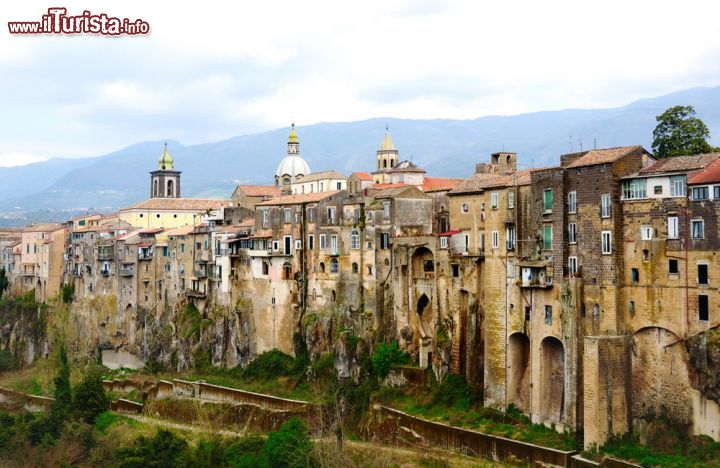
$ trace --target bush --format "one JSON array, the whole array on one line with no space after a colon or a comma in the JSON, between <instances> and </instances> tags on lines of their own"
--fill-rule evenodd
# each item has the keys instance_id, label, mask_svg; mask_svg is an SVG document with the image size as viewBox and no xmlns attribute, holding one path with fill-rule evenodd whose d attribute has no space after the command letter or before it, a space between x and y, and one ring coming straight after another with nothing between
<instances>
[{"instance_id":1,"label":"bush","mask_svg":"<svg viewBox=\"0 0 720 468\"><path fill-rule=\"evenodd\" d=\"M479 402L479 396L471 386L467 384L464 376L460 375L451 374L438 386L433 395L433 404L442 405L447 407L466 411ZM491 420L496 418L487 418ZM497 412L501 415L503 413Z\"/></svg>"},{"instance_id":2,"label":"bush","mask_svg":"<svg viewBox=\"0 0 720 468\"><path fill-rule=\"evenodd\" d=\"M11 370L15 370L17 367L17 361L9 349L5 349L0 351L0 372L8 371Z\"/></svg>"},{"instance_id":3,"label":"bush","mask_svg":"<svg viewBox=\"0 0 720 468\"><path fill-rule=\"evenodd\" d=\"M135 468L169 468L178 466L186 455L187 449L187 442L166 429L159 429L155 436L151 438L141 436L129 447L117 450L117 458L120 467Z\"/></svg>"},{"instance_id":4,"label":"bush","mask_svg":"<svg viewBox=\"0 0 720 468\"><path fill-rule=\"evenodd\" d=\"M242 376L251 379L270 379L282 376L292 376L296 369L295 360L292 356L286 354L277 349L273 349L258 356L255 360L251 361L248 365L242 372Z\"/></svg>"},{"instance_id":5,"label":"bush","mask_svg":"<svg viewBox=\"0 0 720 468\"><path fill-rule=\"evenodd\" d=\"M391 366L407 364L410 360L410 356L406 353L399 349L397 342L394 342L389 344L382 343L377 345L372 356L372 363L375 371L383 380L388 374Z\"/></svg>"},{"instance_id":6,"label":"bush","mask_svg":"<svg viewBox=\"0 0 720 468\"><path fill-rule=\"evenodd\" d=\"M264 438L253 436L249 436L232 442L226 449L225 453L228 466L240 468L247 468L262 467L266 466L262 453L265 442Z\"/></svg>"},{"instance_id":7,"label":"bush","mask_svg":"<svg viewBox=\"0 0 720 468\"><path fill-rule=\"evenodd\" d=\"M304 423L295 417L286 422L277 432L271 432L263 448L263 453L267 463L270 467L277 468L297 468L314 466L313 459L313 446L306 427Z\"/></svg>"},{"instance_id":8,"label":"bush","mask_svg":"<svg viewBox=\"0 0 720 468\"><path fill-rule=\"evenodd\" d=\"M109 409L110 404L110 400L104 390L102 382L101 376L98 370L92 370L76 388L73 397L72 407L73 415L83 420L89 424L94 424L96 417Z\"/></svg>"},{"instance_id":9,"label":"bush","mask_svg":"<svg viewBox=\"0 0 720 468\"><path fill-rule=\"evenodd\" d=\"M67 304L71 303L74 299L74 293L75 293L73 284L64 284L62 287L61 294L61 298L63 303Z\"/></svg>"}]
</instances>

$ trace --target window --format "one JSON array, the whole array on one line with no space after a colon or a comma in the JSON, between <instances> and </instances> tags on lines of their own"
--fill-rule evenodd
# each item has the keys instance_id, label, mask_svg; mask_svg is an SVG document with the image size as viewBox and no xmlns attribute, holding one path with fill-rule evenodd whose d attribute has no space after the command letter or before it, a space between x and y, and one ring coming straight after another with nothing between
<instances>
[{"instance_id":1,"label":"window","mask_svg":"<svg viewBox=\"0 0 720 468\"><path fill-rule=\"evenodd\" d=\"M292 240L291 236L284 236L284 240L283 249L285 255L290 255L291 252Z\"/></svg>"},{"instance_id":2,"label":"window","mask_svg":"<svg viewBox=\"0 0 720 468\"><path fill-rule=\"evenodd\" d=\"M652 240L653 236L653 230L652 226L642 226L641 229L641 240Z\"/></svg>"},{"instance_id":3,"label":"window","mask_svg":"<svg viewBox=\"0 0 720 468\"><path fill-rule=\"evenodd\" d=\"M439 244L440 242L440 248L443 249L447 249L448 245L448 238L446 237L440 237Z\"/></svg>"},{"instance_id":4,"label":"window","mask_svg":"<svg viewBox=\"0 0 720 468\"><path fill-rule=\"evenodd\" d=\"M425 260L423 263L423 271L426 272L434 272L434 264L433 260Z\"/></svg>"},{"instance_id":5,"label":"window","mask_svg":"<svg viewBox=\"0 0 720 468\"><path fill-rule=\"evenodd\" d=\"M707 295L698 295L698 320L703 321L709 321L709 299Z\"/></svg>"},{"instance_id":6,"label":"window","mask_svg":"<svg viewBox=\"0 0 720 468\"><path fill-rule=\"evenodd\" d=\"M576 223L569 223L568 226L568 240L570 244L576 244L577 242L577 228Z\"/></svg>"},{"instance_id":7,"label":"window","mask_svg":"<svg viewBox=\"0 0 720 468\"><path fill-rule=\"evenodd\" d=\"M351 230L350 241L351 246L350 244L351 249L360 249L360 238L358 230Z\"/></svg>"},{"instance_id":8,"label":"window","mask_svg":"<svg viewBox=\"0 0 720 468\"><path fill-rule=\"evenodd\" d=\"M693 200L705 200L709 198L709 188L707 187L696 187L692 188L692 196Z\"/></svg>"},{"instance_id":9,"label":"window","mask_svg":"<svg viewBox=\"0 0 720 468\"><path fill-rule=\"evenodd\" d=\"M330 261L330 267L329 269L330 273L338 273L339 269L339 263L337 259L338 258L332 258Z\"/></svg>"},{"instance_id":10,"label":"window","mask_svg":"<svg viewBox=\"0 0 720 468\"><path fill-rule=\"evenodd\" d=\"M708 265L706 264L698 264L697 267L697 280L698 284L707 285L708 283Z\"/></svg>"},{"instance_id":11,"label":"window","mask_svg":"<svg viewBox=\"0 0 720 468\"><path fill-rule=\"evenodd\" d=\"M682 175L676 176L670 176L670 195L673 197L682 197L686 196L686 176Z\"/></svg>"},{"instance_id":12,"label":"window","mask_svg":"<svg viewBox=\"0 0 720 468\"><path fill-rule=\"evenodd\" d=\"M611 215L611 198L609 194L606 194L601 196L601 217L604 218L609 218Z\"/></svg>"},{"instance_id":13,"label":"window","mask_svg":"<svg viewBox=\"0 0 720 468\"><path fill-rule=\"evenodd\" d=\"M338 250L337 235L331 235L330 240L330 248L331 254L337 254Z\"/></svg>"},{"instance_id":14,"label":"window","mask_svg":"<svg viewBox=\"0 0 720 468\"><path fill-rule=\"evenodd\" d=\"M550 305L545 305L545 324L550 325L552 325L552 306Z\"/></svg>"},{"instance_id":15,"label":"window","mask_svg":"<svg viewBox=\"0 0 720 468\"><path fill-rule=\"evenodd\" d=\"M462 211L466 213L469 211L469 207L467 203L463 203L462 206Z\"/></svg>"},{"instance_id":16,"label":"window","mask_svg":"<svg viewBox=\"0 0 720 468\"><path fill-rule=\"evenodd\" d=\"M292 279L292 267L290 263L286 262L283 264L282 271L282 277L287 280Z\"/></svg>"},{"instance_id":17,"label":"window","mask_svg":"<svg viewBox=\"0 0 720 468\"><path fill-rule=\"evenodd\" d=\"M552 232L552 226L547 225L543 227L543 250L551 250L552 248L553 233Z\"/></svg>"},{"instance_id":18,"label":"window","mask_svg":"<svg viewBox=\"0 0 720 468\"><path fill-rule=\"evenodd\" d=\"M691 220L691 231L693 239L700 239L704 238L704 220Z\"/></svg>"},{"instance_id":19,"label":"window","mask_svg":"<svg viewBox=\"0 0 720 468\"><path fill-rule=\"evenodd\" d=\"M514 263L512 260L508 260L507 263L507 277L512 278L515 276L515 268Z\"/></svg>"},{"instance_id":20,"label":"window","mask_svg":"<svg viewBox=\"0 0 720 468\"><path fill-rule=\"evenodd\" d=\"M262 263L262 275L268 275L269 273L269 266L268 262L264 261Z\"/></svg>"},{"instance_id":21,"label":"window","mask_svg":"<svg viewBox=\"0 0 720 468\"><path fill-rule=\"evenodd\" d=\"M575 191L572 191L568 193L568 211L571 215L572 214L576 213L577 210L576 193Z\"/></svg>"},{"instance_id":22,"label":"window","mask_svg":"<svg viewBox=\"0 0 720 468\"><path fill-rule=\"evenodd\" d=\"M313 250L314 248L314 234L313 236L312 234L308 236L308 246L309 250Z\"/></svg>"},{"instance_id":23,"label":"window","mask_svg":"<svg viewBox=\"0 0 720 468\"><path fill-rule=\"evenodd\" d=\"M330 207L328 208L327 209L327 220L328 224L332 224L334 223L335 215L335 209L334 207Z\"/></svg>"},{"instance_id":24,"label":"window","mask_svg":"<svg viewBox=\"0 0 720 468\"><path fill-rule=\"evenodd\" d=\"M629 301L629 313L631 317L634 317L635 313L635 302L633 301Z\"/></svg>"},{"instance_id":25,"label":"window","mask_svg":"<svg viewBox=\"0 0 720 468\"><path fill-rule=\"evenodd\" d=\"M578 272L578 261L576 256L572 256L568 257L568 271L570 276L575 276Z\"/></svg>"},{"instance_id":26,"label":"window","mask_svg":"<svg viewBox=\"0 0 720 468\"><path fill-rule=\"evenodd\" d=\"M370 265L366 268L368 268L368 275L371 276L373 275L373 267L374 266Z\"/></svg>"},{"instance_id":27,"label":"window","mask_svg":"<svg viewBox=\"0 0 720 468\"><path fill-rule=\"evenodd\" d=\"M509 250L514 250L515 246L515 227L511 225L506 227L506 249Z\"/></svg>"},{"instance_id":28,"label":"window","mask_svg":"<svg viewBox=\"0 0 720 468\"><path fill-rule=\"evenodd\" d=\"M612 231L601 231L601 244L602 254L612 254Z\"/></svg>"},{"instance_id":29,"label":"window","mask_svg":"<svg viewBox=\"0 0 720 468\"><path fill-rule=\"evenodd\" d=\"M492 248L495 249L499 247L499 235L498 231L492 231Z\"/></svg>"},{"instance_id":30,"label":"window","mask_svg":"<svg viewBox=\"0 0 720 468\"><path fill-rule=\"evenodd\" d=\"M296 240L295 243L295 249L297 250L301 250L302 248L302 241L300 240Z\"/></svg>"},{"instance_id":31,"label":"window","mask_svg":"<svg viewBox=\"0 0 720 468\"><path fill-rule=\"evenodd\" d=\"M320 271L321 273L325 273L325 264L324 262L320 262L319 268L320 266Z\"/></svg>"},{"instance_id":32,"label":"window","mask_svg":"<svg viewBox=\"0 0 720 468\"><path fill-rule=\"evenodd\" d=\"M513 209L515 204L515 192L511 190L508 193L508 207L509 209Z\"/></svg>"},{"instance_id":33,"label":"window","mask_svg":"<svg viewBox=\"0 0 720 468\"><path fill-rule=\"evenodd\" d=\"M268 227L269 219L269 210L262 210L262 226L263 228L267 228Z\"/></svg>"},{"instance_id":34,"label":"window","mask_svg":"<svg viewBox=\"0 0 720 468\"><path fill-rule=\"evenodd\" d=\"M319 249L321 250L325 250L326 246L326 236L325 234L321 234L319 237Z\"/></svg>"},{"instance_id":35,"label":"window","mask_svg":"<svg viewBox=\"0 0 720 468\"><path fill-rule=\"evenodd\" d=\"M593 306L593 316L597 318L598 316L599 318L600 310L599 304L595 303Z\"/></svg>"},{"instance_id":36,"label":"window","mask_svg":"<svg viewBox=\"0 0 720 468\"><path fill-rule=\"evenodd\" d=\"M353 262L352 265L352 272L353 274L357 274L359 270L358 264L357 262Z\"/></svg>"},{"instance_id":37,"label":"window","mask_svg":"<svg viewBox=\"0 0 720 468\"><path fill-rule=\"evenodd\" d=\"M679 273L678 264L678 260L676 259L669 259L668 269L668 273L677 275Z\"/></svg>"},{"instance_id":38,"label":"window","mask_svg":"<svg viewBox=\"0 0 720 468\"><path fill-rule=\"evenodd\" d=\"M312 207L311 207L307 209L307 216L308 222L314 222L314 217L315 209Z\"/></svg>"},{"instance_id":39,"label":"window","mask_svg":"<svg viewBox=\"0 0 720 468\"><path fill-rule=\"evenodd\" d=\"M464 241L463 248L463 252L467 254L469 250L469 236L468 234L464 234ZM484 249L484 233L483 236L483 251Z\"/></svg>"},{"instance_id":40,"label":"window","mask_svg":"<svg viewBox=\"0 0 720 468\"><path fill-rule=\"evenodd\" d=\"M452 273L452 277L456 277L455 278L459 277L459 265L457 264L453 264L451 265Z\"/></svg>"},{"instance_id":41,"label":"window","mask_svg":"<svg viewBox=\"0 0 720 468\"><path fill-rule=\"evenodd\" d=\"M715 186L714 189L714 193L713 198L716 199L720 199L720 186Z\"/></svg>"},{"instance_id":42,"label":"window","mask_svg":"<svg viewBox=\"0 0 720 468\"><path fill-rule=\"evenodd\" d=\"M647 198L647 179L634 179L632 180L624 181L622 187L623 195L623 199L638 199Z\"/></svg>"},{"instance_id":43,"label":"window","mask_svg":"<svg viewBox=\"0 0 720 468\"><path fill-rule=\"evenodd\" d=\"M631 282L634 283L639 283L639 272L638 268L631 268Z\"/></svg>"},{"instance_id":44,"label":"window","mask_svg":"<svg viewBox=\"0 0 720 468\"><path fill-rule=\"evenodd\" d=\"M390 244L389 239L389 233L381 233L380 238L380 248L383 249L388 249Z\"/></svg>"},{"instance_id":45,"label":"window","mask_svg":"<svg viewBox=\"0 0 720 468\"><path fill-rule=\"evenodd\" d=\"M491 208L494 210L498 208L498 202L499 196L498 192L492 192L491 195Z\"/></svg>"},{"instance_id":46,"label":"window","mask_svg":"<svg viewBox=\"0 0 720 468\"><path fill-rule=\"evenodd\" d=\"M336 184L336 188L337 190L341 190L342 188L342 184L341 182L337 182Z\"/></svg>"},{"instance_id":47,"label":"window","mask_svg":"<svg viewBox=\"0 0 720 468\"><path fill-rule=\"evenodd\" d=\"M669 216L667 219L668 239L679 239L679 222L677 216Z\"/></svg>"},{"instance_id":48,"label":"window","mask_svg":"<svg viewBox=\"0 0 720 468\"><path fill-rule=\"evenodd\" d=\"M657 185L653 187L653 193L656 195L660 195L663 193L663 189L661 185Z\"/></svg>"},{"instance_id":49,"label":"window","mask_svg":"<svg viewBox=\"0 0 720 468\"><path fill-rule=\"evenodd\" d=\"M548 213L553 211L552 210L553 196L552 189L546 189L544 192L544 212Z\"/></svg>"},{"instance_id":50,"label":"window","mask_svg":"<svg viewBox=\"0 0 720 468\"><path fill-rule=\"evenodd\" d=\"M386 201L384 202L383 203L383 210L384 218L386 219L390 219L391 213L391 203L390 201Z\"/></svg>"}]
</instances>

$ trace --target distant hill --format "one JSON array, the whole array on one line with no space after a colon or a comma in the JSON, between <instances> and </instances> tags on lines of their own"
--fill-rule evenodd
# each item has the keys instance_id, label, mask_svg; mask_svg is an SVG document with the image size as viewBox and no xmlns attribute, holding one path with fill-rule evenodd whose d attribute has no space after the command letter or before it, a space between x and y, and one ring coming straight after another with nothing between
<instances>
[{"instance_id":1,"label":"distant hill","mask_svg":"<svg viewBox=\"0 0 720 468\"><path fill-rule=\"evenodd\" d=\"M639 100L619 108L607 109L547 111L509 116L490 116L469 120L418 120L382 118L353 122L317 124L298 128L302 153L314 171L333 169L346 173L358 170L370 171L374 168L375 154L387 123L402 160L410 158L436 176L466 177L472 173L477 162L486 161L490 153L502 150L517 152L520 166L527 167L557 164L560 155L571 150L579 150L580 137L584 148L614 146L640 144L650 149L656 116L672 105L692 105L711 130L712 144L720 147L720 87L688 89L659 97ZM63 219L75 212L113 210L145 198L149 193L148 171L153 170L165 140L135 144L106 155L84 159L56 159L20 167L0 168L0 224L23 224L32 220ZM217 142L186 146L176 141L167 141L176 162L176 168L182 171L183 196L229 196L237 183L271 183L277 163L285 156L287 127L263 133L240 136Z\"/></svg>"}]
</instances>

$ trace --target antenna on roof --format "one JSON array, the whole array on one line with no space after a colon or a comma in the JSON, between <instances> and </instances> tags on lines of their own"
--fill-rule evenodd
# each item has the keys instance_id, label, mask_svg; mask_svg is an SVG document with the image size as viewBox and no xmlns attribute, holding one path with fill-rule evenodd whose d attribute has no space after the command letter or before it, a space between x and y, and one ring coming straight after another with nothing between
<instances>
[{"instance_id":1,"label":"antenna on roof","mask_svg":"<svg viewBox=\"0 0 720 468\"><path fill-rule=\"evenodd\" d=\"M579 137L578 142L579 140L580 152L584 151L583 150L583 144L582 137Z\"/></svg>"},{"instance_id":2,"label":"antenna on roof","mask_svg":"<svg viewBox=\"0 0 720 468\"><path fill-rule=\"evenodd\" d=\"M574 152L573 151L573 148L572 135L571 133L569 137L569 141L570 153Z\"/></svg>"},{"instance_id":3,"label":"antenna on roof","mask_svg":"<svg viewBox=\"0 0 720 468\"><path fill-rule=\"evenodd\" d=\"M597 150L597 138L595 138L593 139L594 143L594 150Z\"/></svg>"}]
</instances>

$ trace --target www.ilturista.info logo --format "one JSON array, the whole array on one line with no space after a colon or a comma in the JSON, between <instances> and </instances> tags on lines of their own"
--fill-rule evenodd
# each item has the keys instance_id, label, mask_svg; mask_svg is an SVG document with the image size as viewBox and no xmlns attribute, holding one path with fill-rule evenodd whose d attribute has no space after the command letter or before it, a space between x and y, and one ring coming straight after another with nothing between
<instances>
[{"instance_id":1,"label":"www.ilturista.info logo","mask_svg":"<svg viewBox=\"0 0 720 468\"><path fill-rule=\"evenodd\" d=\"M95 34L116 36L121 35L147 35L150 31L150 24L142 19L131 20L127 18L111 17L104 13L100 14L93 14L87 10L77 16L67 16L67 8L48 8L48 14L42 16L41 21L30 21L8 22L8 29L11 34Z\"/></svg>"}]
</instances>

